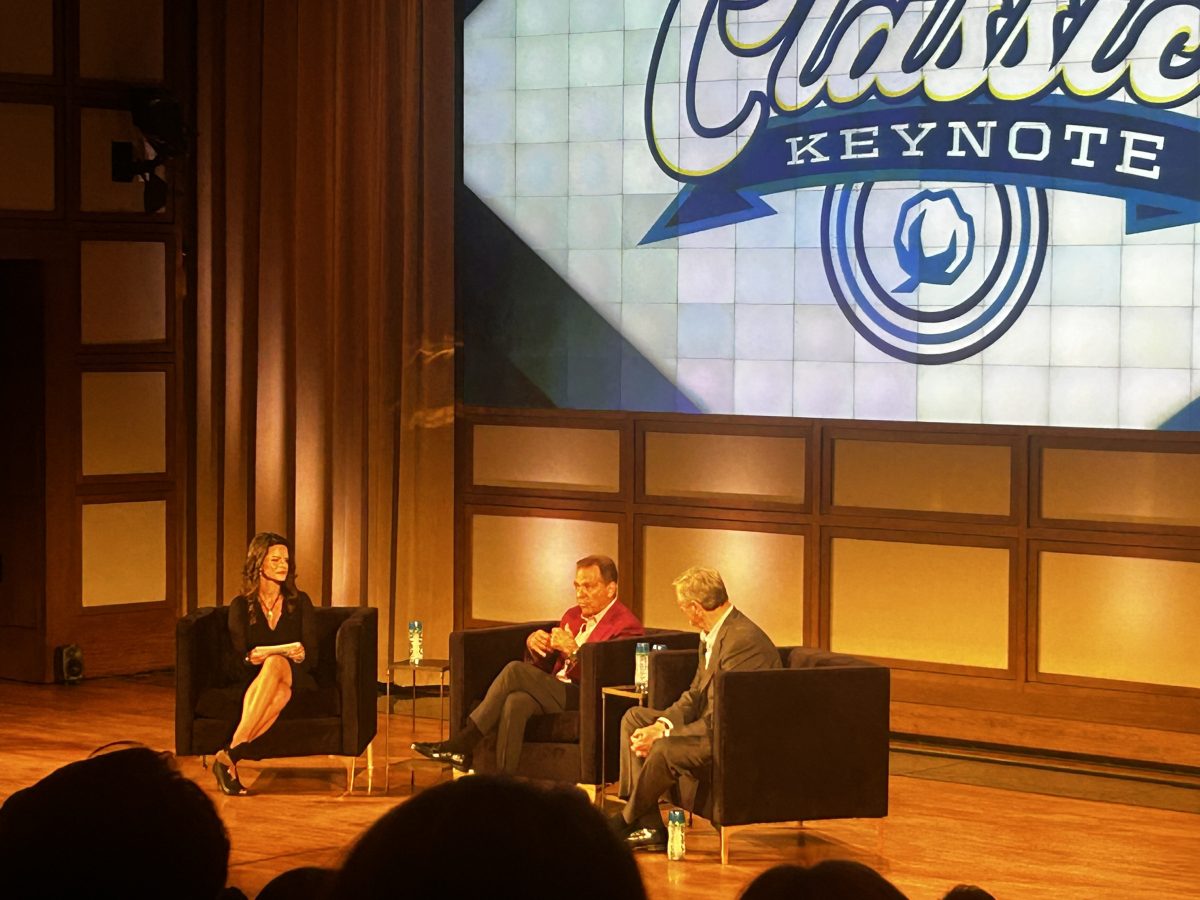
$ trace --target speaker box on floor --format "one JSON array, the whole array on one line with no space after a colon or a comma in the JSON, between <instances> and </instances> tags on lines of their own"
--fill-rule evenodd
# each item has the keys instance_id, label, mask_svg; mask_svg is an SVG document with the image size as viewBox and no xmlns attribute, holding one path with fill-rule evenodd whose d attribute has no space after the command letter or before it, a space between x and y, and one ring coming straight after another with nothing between
<instances>
[{"instance_id":1,"label":"speaker box on floor","mask_svg":"<svg viewBox=\"0 0 1200 900\"><path fill-rule=\"evenodd\" d=\"M56 683L75 684L82 681L84 672L83 653L81 646L72 644L56 647L54 653L54 675Z\"/></svg>"}]
</instances>

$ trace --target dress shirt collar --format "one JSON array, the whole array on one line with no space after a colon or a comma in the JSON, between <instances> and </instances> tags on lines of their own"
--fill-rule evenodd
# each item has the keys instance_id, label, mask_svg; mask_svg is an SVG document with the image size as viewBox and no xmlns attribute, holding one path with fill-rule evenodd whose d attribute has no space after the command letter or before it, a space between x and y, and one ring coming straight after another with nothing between
<instances>
[{"instance_id":1,"label":"dress shirt collar","mask_svg":"<svg viewBox=\"0 0 1200 900\"><path fill-rule=\"evenodd\" d=\"M609 604L592 617L584 617L580 629L580 634L576 636L577 644L582 636L583 641L593 632L603 618L616 602L616 597Z\"/></svg>"},{"instance_id":2,"label":"dress shirt collar","mask_svg":"<svg viewBox=\"0 0 1200 900\"><path fill-rule=\"evenodd\" d=\"M700 633L705 646L705 667L707 668L716 639L722 627L729 615L734 609L733 605L729 604L728 608L714 624L710 631Z\"/></svg>"},{"instance_id":3,"label":"dress shirt collar","mask_svg":"<svg viewBox=\"0 0 1200 900\"><path fill-rule=\"evenodd\" d=\"M616 597L593 617L583 617L578 631L574 636L577 646L586 643L595 630L599 623L616 601ZM558 665L558 670L554 675L560 680L566 683L571 681L567 674L572 665L573 659L564 656Z\"/></svg>"}]
</instances>

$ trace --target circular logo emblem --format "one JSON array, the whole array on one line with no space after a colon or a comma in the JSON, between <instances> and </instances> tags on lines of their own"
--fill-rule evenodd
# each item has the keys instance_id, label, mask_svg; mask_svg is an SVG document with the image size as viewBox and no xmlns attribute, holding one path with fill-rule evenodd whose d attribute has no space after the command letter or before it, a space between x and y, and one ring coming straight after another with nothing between
<instances>
[{"instance_id":1,"label":"circular logo emblem","mask_svg":"<svg viewBox=\"0 0 1200 900\"><path fill-rule=\"evenodd\" d=\"M958 193L967 189L917 189L894 210L896 191L873 192L873 183L828 186L825 191L822 213L822 252L825 269L837 303L854 328L875 347L896 359L919 364L945 364L970 358L998 340L1018 318L1034 292L1044 264L1048 239L1048 203L1044 189L995 184L974 189L979 196L992 195L972 214ZM866 222L887 221L889 216L896 220L891 243L867 233ZM895 289L887 290L881 280L890 272ZM977 220L987 217L988 230Z\"/></svg>"}]
</instances>

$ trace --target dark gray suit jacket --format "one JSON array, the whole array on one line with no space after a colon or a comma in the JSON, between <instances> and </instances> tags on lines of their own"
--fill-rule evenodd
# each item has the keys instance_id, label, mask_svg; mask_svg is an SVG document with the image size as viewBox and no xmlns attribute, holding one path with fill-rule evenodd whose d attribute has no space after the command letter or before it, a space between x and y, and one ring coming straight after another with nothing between
<instances>
[{"instance_id":1,"label":"dark gray suit jacket","mask_svg":"<svg viewBox=\"0 0 1200 900\"><path fill-rule=\"evenodd\" d=\"M672 723L671 736L712 736L712 713L711 696L715 674L720 671L772 669L781 668L780 653L766 634L744 614L734 607L721 627L708 666L704 666L704 641L700 642L698 667L690 686L662 715Z\"/></svg>"}]
</instances>

